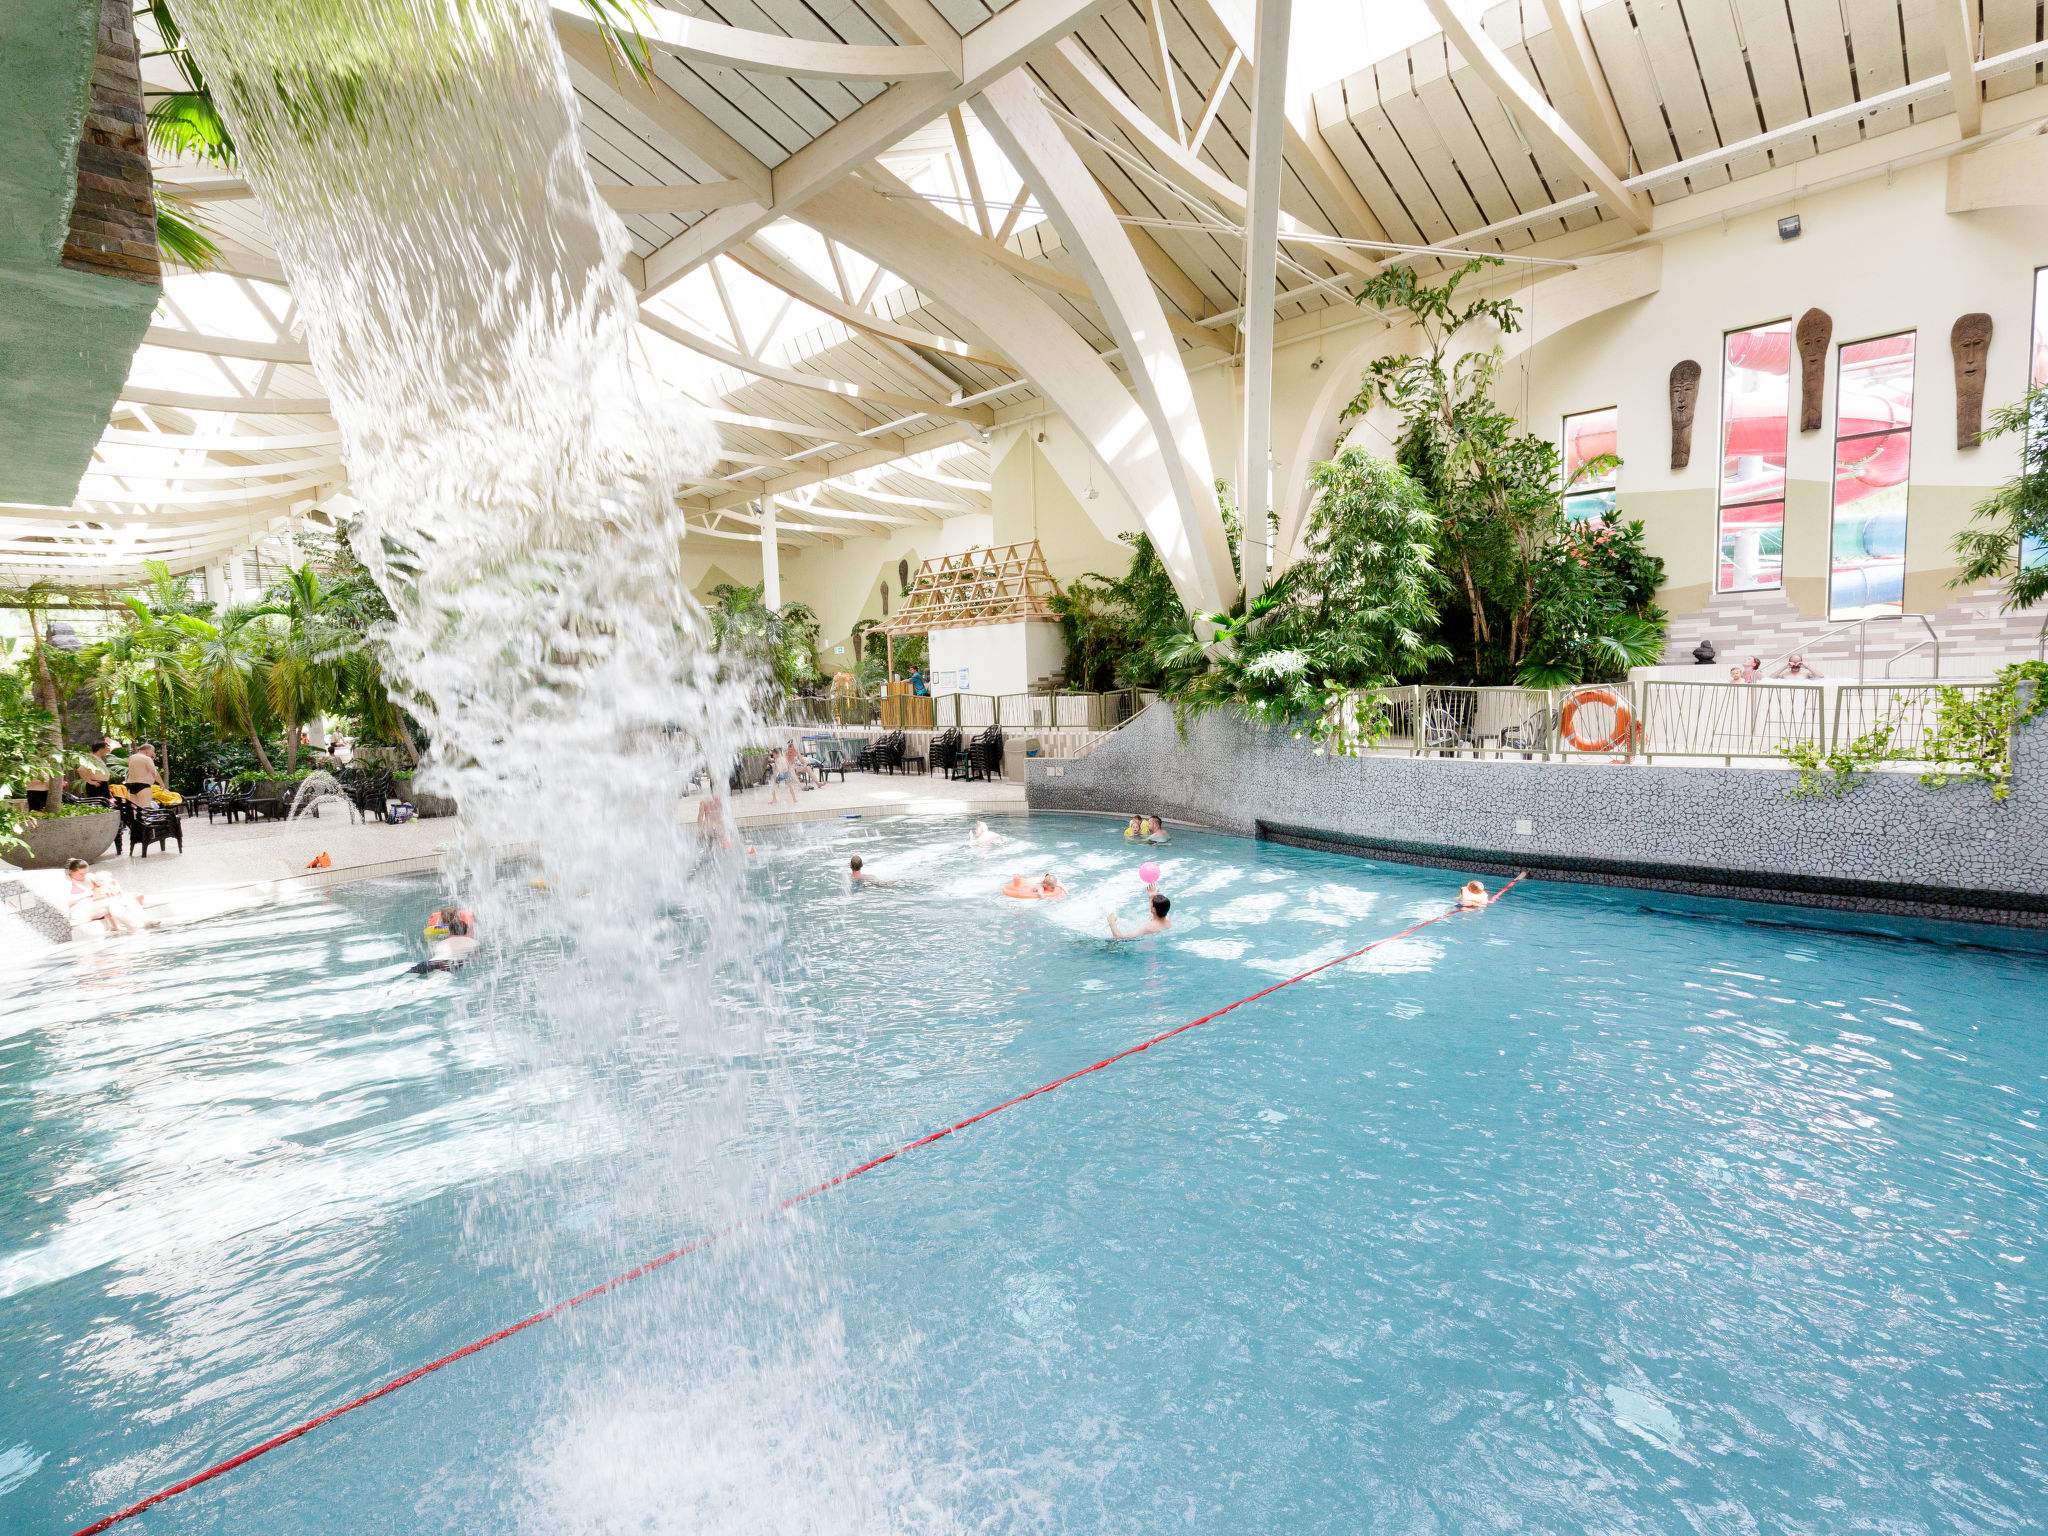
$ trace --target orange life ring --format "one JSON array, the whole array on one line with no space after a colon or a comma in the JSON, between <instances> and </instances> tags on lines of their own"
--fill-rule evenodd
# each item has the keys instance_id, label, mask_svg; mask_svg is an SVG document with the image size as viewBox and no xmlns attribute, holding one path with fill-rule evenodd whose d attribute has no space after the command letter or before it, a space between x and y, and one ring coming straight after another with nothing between
<instances>
[{"instance_id":1,"label":"orange life ring","mask_svg":"<svg viewBox=\"0 0 2048 1536\"><path fill-rule=\"evenodd\" d=\"M1056 899L1066 894L1065 887L1057 887L1051 892L1045 892L1039 883L1027 880L1023 875L1014 876L1002 889L1002 894L1015 899Z\"/></svg>"},{"instance_id":2,"label":"orange life ring","mask_svg":"<svg viewBox=\"0 0 2048 1536\"><path fill-rule=\"evenodd\" d=\"M1574 750L1589 753L1611 752L1621 749L1635 738L1636 722L1631 708L1614 690L1604 687L1588 687L1576 690L1567 698L1560 720L1560 733ZM1608 735L1598 739L1582 738L1575 729L1578 711L1582 704L1605 704L1613 710L1613 725Z\"/></svg>"}]
</instances>

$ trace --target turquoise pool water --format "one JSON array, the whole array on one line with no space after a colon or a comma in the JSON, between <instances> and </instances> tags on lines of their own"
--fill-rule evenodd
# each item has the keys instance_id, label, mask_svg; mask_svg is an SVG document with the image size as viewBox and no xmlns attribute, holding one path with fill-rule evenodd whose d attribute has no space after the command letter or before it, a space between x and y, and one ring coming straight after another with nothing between
<instances>
[{"instance_id":1,"label":"turquoise pool water","mask_svg":"<svg viewBox=\"0 0 2048 1536\"><path fill-rule=\"evenodd\" d=\"M1797 925L1784 910L1683 905L1595 888L1527 884L1483 916L1450 920L897 1162L596 1306L471 1358L144 1516L132 1531L1643 1531L2001 1531L2048 1523L2048 1310L2040 1289L2048 1204L2043 956ZM528 1027L545 956L424 982L403 976L432 886L386 882L299 907L233 915L43 970L0 1002L0 1527L63 1532L744 1208L1204 1012L1442 907L1454 874L1190 834L1157 851L1177 906L1170 936L1113 947L1100 913L1137 910L1139 858L1105 821L1037 816L998 854L972 854L957 823L831 824L758 845L751 884L779 927L772 1012L701 1060L651 1026L564 1052ZM1061 905L1004 901L1004 878L1054 866L1074 890ZM840 872L855 850L900 885L849 893Z\"/></svg>"}]
</instances>

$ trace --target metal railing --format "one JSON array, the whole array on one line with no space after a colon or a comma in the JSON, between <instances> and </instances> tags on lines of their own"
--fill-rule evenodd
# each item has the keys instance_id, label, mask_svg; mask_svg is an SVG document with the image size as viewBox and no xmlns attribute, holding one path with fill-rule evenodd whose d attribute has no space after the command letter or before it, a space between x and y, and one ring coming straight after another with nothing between
<instances>
[{"instance_id":1,"label":"metal railing","mask_svg":"<svg viewBox=\"0 0 2048 1536\"><path fill-rule=\"evenodd\" d=\"M1905 656L1931 646L1933 653L1933 677L1940 677L1940 642L1932 623L1925 615L1916 613L1868 615L1836 626L1809 640L1794 646L1765 662L1762 669L1767 676L1792 655L1803 655L1831 638L1855 630L1857 643L1857 679L1859 683L1866 681L1867 663L1867 627L1873 623L1902 623L1908 620L1918 621L1927 630L1927 638L1894 654L1886 663L1886 675L1889 677L1890 665Z\"/></svg>"},{"instance_id":2,"label":"metal railing","mask_svg":"<svg viewBox=\"0 0 2048 1536\"><path fill-rule=\"evenodd\" d=\"M1801 745L1836 751L1888 724L1890 746L1902 764L1924 765L1944 692L1979 693L1991 683L1901 682L1827 685L1646 680L1553 690L1512 687L1415 686L1357 691L1342 703L1348 728L1359 729L1378 717L1365 750L1426 756L1654 762L1660 759L1783 762L1786 748Z\"/></svg>"}]
</instances>

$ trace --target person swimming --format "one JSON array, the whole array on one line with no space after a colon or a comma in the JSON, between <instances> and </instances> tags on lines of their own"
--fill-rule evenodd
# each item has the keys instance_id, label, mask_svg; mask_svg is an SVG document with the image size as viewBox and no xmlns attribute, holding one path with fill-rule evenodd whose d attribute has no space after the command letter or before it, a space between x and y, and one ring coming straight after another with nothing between
<instances>
[{"instance_id":1,"label":"person swimming","mask_svg":"<svg viewBox=\"0 0 2048 1536\"><path fill-rule=\"evenodd\" d=\"M1473 879L1460 889L1458 901L1459 908L1465 910L1481 909L1489 905L1491 900L1481 880Z\"/></svg>"},{"instance_id":2,"label":"person swimming","mask_svg":"<svg viewBox=\"0 0 2048 1536\"><path fill-rule=\"evenodd\" d=\"M1149 823L1144 834L1144 840L1150 844L1163 844L1170 841L1169 835L1164 828L1161 819L1154 815L1149 818Z\"/></svg>"},{"instance_id":3,"label":"person swimming","mask_svg":"<svg viewBox=\"0 0 2048 1536\"><path fill-rule=\"evenodd\" d=\"M417 963L413 968L415 975L438 971L449 972L461 969L477 951L480 942L473 936L471 924L462 916L450 913L446 917L446 935L433 943L429 959ZM437 919L445 914L436 913Z\"/></svg>"},{"instance_id":4,"label":"person swimming","mask_svg":"<svg viewBox=\"0 0 2048 1536\"><path fill-rule=\"evenodd\" d=\"M855 886L883 887L892 885L897 882L882 879L865 871L862 858L857 854L850 858L849 869L850 883Z\"/></svg>"},{"instance_id":5,"label":"person swimming","mask_svg":"<svg viewBox=\"0 0 2048 1536\"><path fill-rule=\"evenodd\" d=\"M1134 813L1131 817L1129 823L1124 830L1123 835L1127 840L1143 840L1147 834L1146 820L1143 815Z\"/></svg>"},{"instance_id":6,"label":"person swimming","mask_svg":"<svg viewBox=\"0 0 2048 1536\"><path fill-rule=\"evenodd\" d=\"M1112 912L1107 919L1112 939L1125 940L1141 938L1170 928L1171 899L1153 888L1150 893L1149 901L1151 916L1127 933L1119 927L1117 914Z\"/></svg>"},{"instance_id":7,"label":"person swimming","mask_svg":"<svg viewBox=\"0 0 2048 1536\"><path fill-rule=\"evenodd\" d=\"M977 820L969 836L970 845L976 847L992 847L1006 840L1001 834L994 833L984 820Z\"/></svg>"}]
</instances>

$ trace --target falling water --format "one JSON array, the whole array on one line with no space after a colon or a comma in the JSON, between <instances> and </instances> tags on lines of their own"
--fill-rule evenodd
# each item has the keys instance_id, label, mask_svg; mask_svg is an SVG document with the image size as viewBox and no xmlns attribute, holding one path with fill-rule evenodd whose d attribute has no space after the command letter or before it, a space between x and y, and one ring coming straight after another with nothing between
<instances>
[{"instance_id":1,"label":"falling water","mask_svg":"<svg viewBox=\"0 0 2048 1536\"><path fill-rule=\"evenodd\" d=\"M434 743L424 785L461 805L455 876L490 958L462 980L471 1005L531 1068L535 1156L520 1199L480 1203L470 1238L476 1257L513 1257L545 1298L591 1282L590 1225L607 1234L617 1269L765 1202L799 1178L788 1094L778 1090L762 954L771 930L729 854L709 852L678 811L695 774L721 771L749 735L748 680L718 658L681 572L676 484L709 457L709 427L650 395L629 368L635 299L620 270L629 239L586 173L571 92L543 0L181 0L179 11L266 207L362 508L351 537L397 613L386 637L390 675ZM531 1445L511 1510L494 1490L454 1523L559 1530L900 1529L926 1522L897 1496L900 1455L861 1419L811 1237L785 1223L565 1329Z\"/></svg>"}]
</instances>

